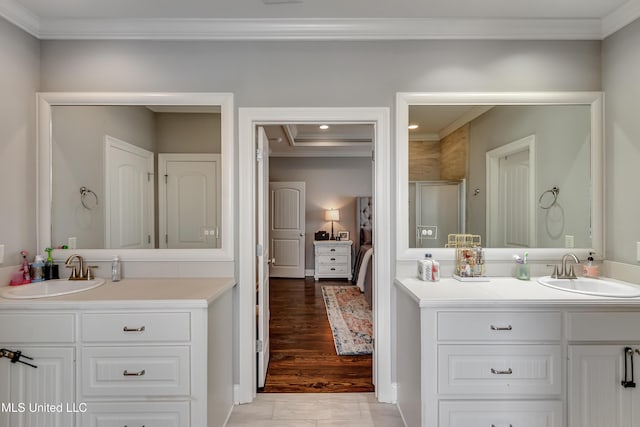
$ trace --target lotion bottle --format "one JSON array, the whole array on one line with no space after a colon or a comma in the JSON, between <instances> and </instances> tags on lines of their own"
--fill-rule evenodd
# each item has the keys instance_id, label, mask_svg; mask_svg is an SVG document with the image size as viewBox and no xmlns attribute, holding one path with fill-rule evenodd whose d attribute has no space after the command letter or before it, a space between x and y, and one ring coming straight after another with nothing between
<instances>
[{"instance_id":1,"label":"lotion bottle","mask_svg":"<svg viewBox=\"0 0 640 427\"><path fill-rule=\"evenodd\" d=\"M121 264L119 256L113 256L111 268L112 276L112 282L117 282L121 280Z\"/></svg>"},{"instance_id":2,"label":"lotion bottle","mask_svg":"<svg viewBox=\"0 0 640 427\"><path fill-rule=\"evenodd\" d=\"M594 260L593 256L594 252L589 252L589 257L587 258L587 262L583 267L583 276L585 277L598 278L599 276L599 269L598 265L594 264Z\"/></svg>"}]
</instances>

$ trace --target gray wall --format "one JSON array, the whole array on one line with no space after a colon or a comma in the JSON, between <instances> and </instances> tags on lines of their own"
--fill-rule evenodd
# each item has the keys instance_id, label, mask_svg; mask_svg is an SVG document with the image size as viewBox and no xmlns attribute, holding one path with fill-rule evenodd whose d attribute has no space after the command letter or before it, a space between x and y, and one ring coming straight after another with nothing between
<instances>
[{"instance_id":1,"label":"gray wall","mask_svg":"<svg viewBox=\"0 0 640 427\"><path fill-rule=\"evenodd\" d=\"M69 237L77 237L77 248L104 248L105 227L104 208L105 197L104 166L104 136L108 135L140 147L149 151L155 152L155 128L154 113L144 107L132 106L53 106L52 111L52 163L53 167L52 244L56 246L66 244ZM93 210L85 209L81 203L79 189L83 185L96 193L100 204Z\"/></svg>"},{"instance_id":2,"label":"gray wall","mask_svg":"<svg viewBox=\"0 0 640 427\"><path fill-rule=\"evenodd\" d=\"M561 188L557 203L550 209L544 210L536 207L537 247L564 247L564 235L573 235L575 247L591 247L590 221L590 108L586 106L497 106L471 122L467 191L467 232L480 235L486 238L486 152L530 135L536 135L536 190L535 195L536 203L542 192L555 186ZM481 189L480 196L474 198L473 193L476 188Z\"/></svg>"},{"instance_id":3,"label":"gray wall","mask_svg":"<svg viewBox=\"0 0 640 427\"><path fill-rule=\"evenodd\" d=\"M606 256L609 260L637 265L636 252L636 242L640 241L640 191L638 187L640 180L640 115L640 19L636 21L606 39L603 43L602 65L603 69L603 89L606 93L605 102L606 121L605 134L606 147L605 154L605 184Z\"/></svg>"},{"instance_id":4,"label":"gray wall","mask_svg":"<svg viewBox=\"0 0 640 427\"><path fill-rule=\"evenodd\" d=\"M331 232L331 223L324 220L324 210L331 208L340 209L340 222L334 222L334 234L342 230L349 231L351 240L354 241L353 249L357 246L359 235L357 231L356 202L356 196L372 196L372 167L371 158L352 157L332 158L300 158L285 157L270 159L270 181L304 181L306 185L306 232L305 269L314 269L314 255L313 250L314 232L321 230Z\"/></svg>"},{"instance_id":5,"label":"gray wall","mask_svg":"<svg viewBox=\"0 0 640 427\"><path fill-rule=\"evenodd\" d=\"M156 126L157 144L156 148L158 153L221 153L221 115L217 113L156 113Z\"/></svg>"},{"instance_id":6,"label":"gray wall","mask_svg":"<svg viewBox=\"0 0 640 427\"><path fill-rule=\"evenodd\" d=\"M38 40L0 18L0 100L0 168L0 244L5 244L5 261L0 266L17 265L21 259L19 253L23 248L32 254L36 249L36 156L35 133L35 92L39 89L40 45Z\"/></svg>"}]
</instances>

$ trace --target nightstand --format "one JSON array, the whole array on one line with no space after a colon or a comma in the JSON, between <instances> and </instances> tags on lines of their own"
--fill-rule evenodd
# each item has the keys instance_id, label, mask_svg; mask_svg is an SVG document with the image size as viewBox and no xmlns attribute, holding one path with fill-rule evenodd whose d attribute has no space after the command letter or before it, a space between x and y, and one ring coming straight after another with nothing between
<instances>
[{"instance_id":1,"label":"nightstand","mask_svg":"<svg viewBox=\"0 0 640 427\"><path fill-rule=\"evenodd\" d=\"M339 241L333 240L327 240L325 241L314 241L315 269L314 277L316 281L322 278L345 278L351 281L352 275L351 254L352 240L343 240Z\"/></svg>"}]
</instances>

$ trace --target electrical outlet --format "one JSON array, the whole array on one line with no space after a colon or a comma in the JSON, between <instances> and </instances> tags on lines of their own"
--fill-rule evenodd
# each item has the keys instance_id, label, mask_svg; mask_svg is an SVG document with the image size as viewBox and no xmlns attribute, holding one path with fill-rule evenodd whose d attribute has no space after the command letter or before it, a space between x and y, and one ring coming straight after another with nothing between
<instances>
[{"instance_id":1,"label":"electrical outlet","mask_svg":"<svg viewBox=\"0 0 640 427\"><path fill-rule=\"evenodd\" d=\"M4 254L5 246L4 244L0 244L0 264L4 263ZM640 246L640 243L639 244Z\"/></svg>"},{"instance_id":2,"label":"electrical outlet","mask_svg":"<svg viewBox=\"0 0 640 427\"><path fill-rule=\"evenodd\" d=\"M640 262L640 241L636 243L637 259L638 262Z\"/></svg>"},{"instance_id":3,"label":"electrical outlet","mask_svg":"<svg viewBox=\"0 0 640 427\"><path fill-rule=\"evenodd\" d=\"M574 248L574 236L572 235L565 235L565 248Z\"/></svg>"},{"instance_id":4,"label":"electrical outlet","mask_svg":"<svg viewBox=\"0 0 640 427\"><path fill-rule=\"evenodd\" d=\"M68 240L68 249L76 249L77 247L77 238L75 237L69 237Z\"/></svg>"},{"instance_id":5,"label":"electrical outlet","mask_svg":"<svg viewBox=\"0 0 640 427\"><path fill-rule=\"evenodd\" d=\"M437 239L437 226L417 226L418 236L416 236L420 239Z\"/></svg>"}]
</instances>

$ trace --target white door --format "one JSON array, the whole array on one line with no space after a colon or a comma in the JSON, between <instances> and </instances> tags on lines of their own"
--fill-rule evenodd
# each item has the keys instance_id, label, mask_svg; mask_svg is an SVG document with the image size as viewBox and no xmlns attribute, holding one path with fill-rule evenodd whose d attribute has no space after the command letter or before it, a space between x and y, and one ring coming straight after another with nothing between
<instances>
[{"instance_id":1,"label":"white door","mask_svg":"<svg viewBox=\"0 0 640 427\"><path fill-rule=\"evenodd\" d=\"M624 378L624 362L623 351L626 345L571 345L569 349L569 378L568 391L569 427L640 427L639 406L640 391L636 388L624 388L621 383ZM638 365L638 355L634 353L635 361ZM632 378L629 371L627 379ZM627 369L631 369L630 362ZM639 381L636 375L634 380ZM637 343L633 348L638 348Z\"/></svg>"},{"instance_id":2,"label":"white door","mask_svg":"<svg viewBox=\"0 0 640 427\"><path fill-rule=\"evenodd\" d=\"M154 190L153 186L154 166L154 153L107 135L105 139L105 192L106 196L105 209L105 248L121 248L126 249L153 248L155 243L154 234Z\"/></svg>"},{"instance_id":3,"label":"white door","mask_svg":"<svg viewBox=\"0 0 640 427\"><path fill-rule=\"evenodd\" d=\"M487 238L486 247L536 247L536 242L535 159L535 134L488 151L486 155L487 183L487 210L486 214Z\"/></svg>"},{"instance_id":4,"label":"white door","mask_svg":"<svg viewBox=\"0 0 640 427\"><path fill-rule=\"evenodd\" d=\"M38 368L33 368L20 363L11 363L9 359L0 359L0 404L5 406L0 411L0 426L41 426L62 427L73 426L73 412L66 409L72 409L75 402L81 403L74 399L74 348L54 347L27 347L21 346L10 350L21 350L24 355L34 358L24 361L35 364ZM32 406L37 404L62 405L62 412L48 412L42 407Z\"/></svg>"},{"instance_id":5,"label":"white door","mask_svg":"<svg viewBox=\"0 0 640 427\"><path fill-rule=\"evenodd\" d=\"M270 230L271 252L273 260L270 277L305 278L305 212L306 194L304 182L271 182L269 186L271 211L270 220Z\"/></svg>"},{"instance_id":6,"label":"white door","mask_svg":"<svg viewBox=\"0 0 640 427\"><path fill-rule=\"evenodd\" d=\"M220 248L219 222L220 212L220 154L168 154L164 153L158 155L159 175L159 224L160 248Z\"/></svg>"},{"instance_id":7,"label":"white door","mask_svg":"<svg viewBox=\"0 0 640 427\"><path fill-rule=\"evenodd\" d=\"M499 172L500 176L498 222L503 226L496 228L498 247L531 247L529 236L529 226L531 219L529 215L530 208L529 203L530 198L529 191L529 154L528 150L499 158Z\"/></svg>"},{"instance_id":8,"label":"white door","mask_svg":"<svg viewBox=\"0 0 640 427\"><path fill-rule=\"evenodd\" d=\"M268 242L269 208L268 202L269 176L268 140L264 127L258 127L257 150L257 231L257 286L258 326L257 330L258 378L258 388L264 387L268 368L270 352L269 339L269 322L270 318L269 303L269 265L271 261Z\"/></svg>"}]
</instances>

